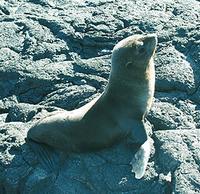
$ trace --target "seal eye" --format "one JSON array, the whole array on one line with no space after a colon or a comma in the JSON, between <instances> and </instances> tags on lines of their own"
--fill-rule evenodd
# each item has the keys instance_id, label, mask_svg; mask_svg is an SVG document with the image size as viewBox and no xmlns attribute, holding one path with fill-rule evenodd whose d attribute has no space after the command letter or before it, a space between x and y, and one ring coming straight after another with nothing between
<instances>
[{"instance_id":1,"label":"seal eye","mask_svg":"<svg viewBox=\"0 0 200 194\"><path fill-rule=\"evenodd\" d=\"M129 69L132 65L132 62L127 62L125 66L127 66L125 67Z\"/></svg>"}]
</instances>

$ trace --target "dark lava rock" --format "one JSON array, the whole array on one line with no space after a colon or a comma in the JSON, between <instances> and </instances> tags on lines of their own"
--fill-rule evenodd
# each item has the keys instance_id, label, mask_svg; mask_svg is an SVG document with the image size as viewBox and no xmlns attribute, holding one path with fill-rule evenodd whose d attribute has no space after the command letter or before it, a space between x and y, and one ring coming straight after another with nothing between
<instances>
[{"instance_id":1,"label":"dark lava rock","mask_svg":"<svg viewBox=\"0 0 200 194\"><path fill-rule=\"evenodd\" d=\"M199 185L200 181L199 165L200 165L200 129L194 129L192 130L171 130L159 131L155 132L155 145L157 149L157 155L160 166L166 173L171 173L173 177L172 182L172 190L176 193L199 193L200 189Z\"/></svg>"},{"instance_id":2,"label":"dark lava rock","mask_svg":"<svg viewBox=\"0 0 200 194\"><path fill-rule=\"evenodd\" d=\"M0 193L5 194L26 193L64 193L112 193L141 194L200 193L199 160L200 92L200 48L199 44L200 36L199 16L200 10L200 4L198 0L179 1L128 0L122 1L114 0L0 0L0 7L0 145ZM158 33L158 46L155 58L156 74L156 83L155 102L147 118L146 126L155 143L152 147L152 151L145 176L140 180L136 180L131 172L129 163L136 150L132 150L123 144L117 145L99 152L66 156L62 153L44 146L25 141L27 131L37 120L53 111L61 109L71 110L80 107L98 95L104 90L108 80L111 63L110 59L113 46L122 39L130 35L144 33Z\"/></svg>"}]
</instances>

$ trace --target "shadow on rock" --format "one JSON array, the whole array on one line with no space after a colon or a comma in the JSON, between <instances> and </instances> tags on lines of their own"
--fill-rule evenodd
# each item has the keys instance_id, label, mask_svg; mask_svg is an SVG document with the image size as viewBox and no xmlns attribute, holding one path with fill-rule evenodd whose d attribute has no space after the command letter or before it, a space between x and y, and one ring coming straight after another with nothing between
<instances>
[{"instance_id":1,"label":"shadow on rock","mask_svg":"<svg viewBox=\"0 0 200 194\"><path fill-rule=\"evenodd\" d=\"M124 142L107 149L96 152L90 153L72 154L68 155L54 150L46 146L32 142L26 142L25 139L27 131L31 123L11 122L0 126L1 141L0 154L0 193L8 194L9 193L23 193L21 194L29 193L33 194L44 193L50 193L54 194L59 193L87 193L119 193L123 192L134 193L165 193L166 183L164 180L160 180L159 176L155 171L154 163L150 161L144 178L137 180L131 172L130 162L134 154L138 150L131 149Z\"/></svg>"}]
</instances>

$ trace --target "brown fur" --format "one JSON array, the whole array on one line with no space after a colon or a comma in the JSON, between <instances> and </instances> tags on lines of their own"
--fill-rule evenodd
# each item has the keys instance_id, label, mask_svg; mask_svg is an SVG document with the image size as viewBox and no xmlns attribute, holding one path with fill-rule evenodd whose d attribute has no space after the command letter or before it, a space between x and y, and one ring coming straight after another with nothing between
<instances>
[{"instance_id":1,"label":"brown fur","mask_svg":"<svg viewBox=\"0 0 200 194\"><path fill-rule=\"evenodd\" d=\"M147 135L143 121L146 112L150 109L153 97L155 81L153 57L155 51L156 41L157 41L155 35L134 35L136 36L131 36L119 42L114 48L112 56L112 68L108 84L104 92L98 97L82 107L72 111L59 111L52 115L39 120L28 132L27 137L37 142L46 144L55 148L63 150L67 152L73 151L74 152L87 151L106 147L111 145L117 141L129 136L133 142L142 145L147 139Z\"/></svg>"}]
</instances>

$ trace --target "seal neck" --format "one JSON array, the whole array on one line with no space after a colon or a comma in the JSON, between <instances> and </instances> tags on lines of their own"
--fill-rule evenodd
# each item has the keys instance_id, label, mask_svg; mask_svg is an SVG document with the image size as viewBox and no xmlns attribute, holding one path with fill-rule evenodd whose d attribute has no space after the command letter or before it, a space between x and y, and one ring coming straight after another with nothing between
<instances>
[{"instance_id":1,"label":"seal neck","mask_svg":"<svg viewBox=\"0 0 200 194\"><path fill-rule=\"evenodd\" d=\"M128 113L128 115L134 116L133 115L139 119L143 118L144 115L146 111L146 106L148 106L148 99L151 98L153 93L154 87L152 87L154 84L155 77L155 73L153 61L150 62L145 70L146 71L141 71L137 73L132 74L131 76L126 76L126 77L118 73L113 75L112 71L109 78L109 81L103 94L104 98L107 101L114 107L117 112L121 112L123 115L123 112Z\"/></svg>"},{"instance_id":2,"label":"seal neck","mask_svg":"<svg viewBox=\"0 0 200 194\"><path fill-rule=\"evenodd\" d=\"M137 103L138 100L135 100L135 97L133 93L131 92L127 92L127 86L123 91L119 88L117 89L121 91L117 91L115 88L106 88L106 89L102 95L102 98L104 102L107 101L103 104L110 104L108 105L113 107L109 109L112 109L113 115L117 115L116 118L120 118L119 117L122 119L127 118L133 119L133 118L141 120L143 120L144 112L144 110L142 110L140 104Z\"/></svg>"},{"instance_id":3,"label":"seal neck","mask_svg":"<svg viewBox=\"0 0 200 194\"><path fill-rule=\"evenodd\" d=\"M114 77L110 76L108 85L106 87L104 96L105 95L109 98L116 98L123 102L123 101L127 101L127 99L133 99L137 92L137 88L139 87L140 83L139 81L135 82L133 82L133 80Z\"/></svg>"}]
</instances>

